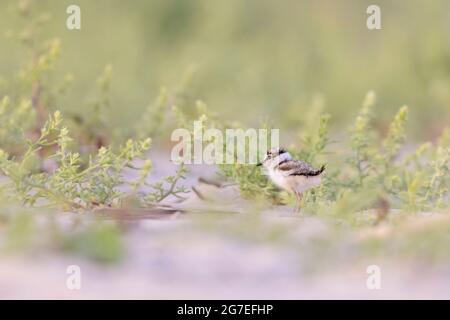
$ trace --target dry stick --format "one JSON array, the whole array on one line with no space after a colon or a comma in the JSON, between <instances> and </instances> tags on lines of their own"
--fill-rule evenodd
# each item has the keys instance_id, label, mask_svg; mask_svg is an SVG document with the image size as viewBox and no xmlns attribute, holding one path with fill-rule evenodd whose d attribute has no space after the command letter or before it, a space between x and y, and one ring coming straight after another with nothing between
<instances>
[{"instance_id":1,"label":"dry stick","mask_svg":"<svg viewBox=\"0 0 450 320\"><path fill-rule=\"evenodd\" d=\"M199 177L198 180L199 183L203 183L205 184L212 185L218 188L222 188L223 186L223 184L221 182L215 181L208 179L207 179L203 177Z\"/></svg>"},{"instance_id":2,"label":"dry stick","mask_svg":"<svg viewBox=\"0 0 450 320\"><path fill-rule=\"evenodd\" d=\"M191 188L197 196L198 198L202 200L206 200L206 199L203 195L203 194L198 191L193 185Z\"/></svg>"},{"instance_id":3,"label":"dry stick","mask_svg":"<svg viewBox=\"0 0 450 320\"><path fill-rule=\"evenodd\" d=\"M158 207L154 206L156 207L143 209L133 208L104 208L96 209L93 211L98 217L108 219L119 220L133 220L156 219L166 219L170 218L177 212L181 212L178 209Z\"/></svg>"}]
</instances>

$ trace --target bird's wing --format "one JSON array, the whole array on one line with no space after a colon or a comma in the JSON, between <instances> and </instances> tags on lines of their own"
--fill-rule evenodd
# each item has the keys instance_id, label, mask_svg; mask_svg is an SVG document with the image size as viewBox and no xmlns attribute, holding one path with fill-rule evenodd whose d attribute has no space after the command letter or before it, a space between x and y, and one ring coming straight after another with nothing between
<instances>
[{"instance_id":1,"label":"bird's wing","mask_svg":"<svg viewBox=\"0 0 450 320\"><path fill-rule=\"evenodd\" d=\"M315 176L323 172L324 168L323 165L321 169L316 169L311 166L307 163L303 161L297 160L290 160L280 164L277 168L279 170L286 176L298 175L309 176Z\"/></svg>"}]
</instances>

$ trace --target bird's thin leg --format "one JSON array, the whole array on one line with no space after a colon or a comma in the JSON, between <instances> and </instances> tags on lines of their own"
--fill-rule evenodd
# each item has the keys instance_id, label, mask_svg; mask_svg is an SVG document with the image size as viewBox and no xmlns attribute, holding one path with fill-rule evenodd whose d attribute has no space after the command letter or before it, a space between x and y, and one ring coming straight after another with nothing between
<instances>
[{"instance_id":1,"label":"bird's thin leg","mask_svg":"<svg viewBox=\"0 0 450 320\"><path fill-rule=\"evenodd\" d=\"M298 197L297 196L298 202L297 213L300 213L301 209L302 193L299 192L297 193Z\"/></svg>"},{"instance_id":2,"label":"bird's thin leg","mask_svg":"<svg viewBox=\"0 0 450 320\"><path fill-rule=\"evenodd\" d=\"M298 196L297 191L293 190L292 191L292 192L295 196L295 201L294 212L297 212L298 198Z\"/></svg>"},{"instance_id":3,"label":"bird's thin leg","mask_svg":"<svg viewBox=\"0 0 450 320\"><path fill-rule=\"evenodd\" d=\"M299 213L300 211L301 195L299 192L295 191L294 192L296 199L296 204L294 210L295 213Z\"/></svg>"},{"instance_id":4,"label":"bird's thin leg","mask_svg":"<svg viewBox=\"0 0 450 320\"><path fill-rule=\"evenodd\" d=\"M295 202L294 213L296 213L298 209L298 203L299 205L298 198L298 193L294 190L293 192L295 196L296 200Z\"/></svg>"}]
</instances>

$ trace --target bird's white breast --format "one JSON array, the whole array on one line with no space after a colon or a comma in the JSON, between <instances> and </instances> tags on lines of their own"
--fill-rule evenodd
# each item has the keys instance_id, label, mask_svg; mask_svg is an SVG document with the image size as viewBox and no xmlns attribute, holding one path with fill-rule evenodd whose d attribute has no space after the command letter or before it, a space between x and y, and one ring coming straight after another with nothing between
<instances>
[{"instance_id":1,"label":"bird's white breast","mask_svg":"<svg viewBox=\"0 0 450 320\"><path fill-rule=\"evenodd\" d=\"M295 175L289 176L285 176L282 171L276 170L272 170L268 173L273 182L278 186L288 191L304 192L305 191L320 184L321 180L320 176L308 176L310 177L300 175L294 176Z\"/></svg>"},{"instance_id":2,"label":"bird's white breast","mask_svg":"<svg viewBox=\"0 0 450 320\"><path fill-rule=\"evenodd\" d=\"M286 189L290 191L292 191L290 185L289 185L287 177L286 177L278 170L270 170L269 175L272 181L278 186L284 189Z\"/></svg>"}]
</instances>

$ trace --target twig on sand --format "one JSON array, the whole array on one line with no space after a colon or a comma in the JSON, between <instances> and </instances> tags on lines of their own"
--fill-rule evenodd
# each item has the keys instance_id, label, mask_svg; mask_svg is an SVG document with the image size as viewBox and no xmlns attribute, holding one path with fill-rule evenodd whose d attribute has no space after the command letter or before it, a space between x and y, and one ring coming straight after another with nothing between
<instances>
[{"instance_id":1,"label":"twig on sand","mask_svg":"<svg viewBox=\"0 0 450 320\"><path fill-rule=\"evenodd\" d=\"M158 219L158 220L165 219L172 219L181 210L173 208L169 206L157 206L159 207L145 208L102 208L94 210L95 214L100 218L116 220L135 220Z\"/></svg>"}]
</instances>

